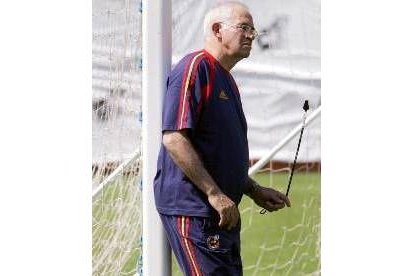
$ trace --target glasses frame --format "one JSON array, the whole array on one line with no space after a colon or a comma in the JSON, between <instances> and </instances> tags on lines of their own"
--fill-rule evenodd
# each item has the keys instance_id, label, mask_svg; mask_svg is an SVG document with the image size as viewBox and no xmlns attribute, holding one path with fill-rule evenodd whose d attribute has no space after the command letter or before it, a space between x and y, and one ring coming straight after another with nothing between
<instances>
[{"instance_id":1,"label":"glasses frame","mask_svg":"<svg viewBox=\"0 0 414 276\"><path fill-rule=\"evenodd\" d=\"M260 35L254 27L244 23L240 24L230 24L226 22L220 22L218 23L223 24L233 28L241 30L245 35L252 36L253 38L254 39L258 37Z\"/></svg>"}]
</instances>

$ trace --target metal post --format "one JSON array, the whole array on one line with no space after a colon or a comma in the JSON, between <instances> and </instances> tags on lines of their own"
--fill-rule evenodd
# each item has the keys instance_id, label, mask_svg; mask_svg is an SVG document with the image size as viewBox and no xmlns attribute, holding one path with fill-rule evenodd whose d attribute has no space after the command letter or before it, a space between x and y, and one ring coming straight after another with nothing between
<instances>
[{"instance_id":1,"label":"metal post","mask_svg":"<svg viewBox=\"0 0 414 276\"><path fill-rule=\"evenodd\" d=\"M143 146L143 255L143 276L150 276L152 275L157 276L171 275L171 252L158 214L155 208L153 192L153 181L156 171L156 165L159 147L161 142L161 115L163 95L165 87L167 76L171 69L171 21L171 0L143 0L143 95L142 104L143 112L142 138Z\"/></svg>"}]
</instances>

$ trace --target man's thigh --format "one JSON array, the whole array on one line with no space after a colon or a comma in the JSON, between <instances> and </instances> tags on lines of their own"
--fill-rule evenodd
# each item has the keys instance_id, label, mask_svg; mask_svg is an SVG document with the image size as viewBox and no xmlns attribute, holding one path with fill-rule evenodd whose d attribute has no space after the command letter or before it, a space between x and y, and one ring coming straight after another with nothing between
<instances>
[{"instance_id":1,"label":"man's thigh","mask_svg":"<svg viewBox=\"0 0 414 276\"><path fill-rule=\"evenodd\" d=\"M230 231L219 229L216 222L209 218L197 217L176 216L160 215L167 234L168 239L179 264L185 275L242 275L242 264L240 254L240 226Z\"/></svg>"}]
</instances>

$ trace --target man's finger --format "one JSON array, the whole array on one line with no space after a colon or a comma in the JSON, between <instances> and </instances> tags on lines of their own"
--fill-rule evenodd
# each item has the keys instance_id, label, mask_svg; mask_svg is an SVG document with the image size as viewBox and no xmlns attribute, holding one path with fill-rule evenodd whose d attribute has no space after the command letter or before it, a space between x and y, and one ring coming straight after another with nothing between
<instances>
[{"instance_id":1,"label":"man's finger","mask_svg":"<svg viewBox=\"0 0 414 276\"><path fill-rule=\"evenodd\" d=\"M287 205L289 207L291 206L289 198L284 194L279 192L277 192L277 201L276 199L272 200L276 203L283 203Z\"/></svg>"},{"instance_id":2,"label":"man's finger","mask_svg":"<svg viewBox=\"0 0 414 276\"><path fill-rule=\"evenodd\" d=\"M228 230L232 229L236 224L237 222L237 214L234 208L231 213L230 218L229 225L227 229Z\"/></svg>"},{"instance_id":3,"label":"man's finger","mask_svg":"<svg viewBox=\"0 0 414 276\"><path fill-rule=\"evenodd\" d=\"M239 220L239 215L238 210L236 207L235 209L232 216L232 221L231 226L229 230L232 228L236 227Z\"/></svg>"},{"instance_id":4,"label":"man's finger","mask_svg":"<svg viewBox=\"0 0 414 276\"><path fill-rule=\"evenodd\" d=\"M284 202L278 203L273 202L269 201L267 201L266 204L267 205L266 208L267 210L273 212L271 211L276 211L285 207L285 206Z\"/></svg>"},{"instance_id":5,"label":"man's finger","mask_svg":"<svg viewBox=\"0 0 414 276\"><path fill-rule=\"evenodd\" d=\"M224 229L229 230L236 226L238 221L238 213L236 208L236 211L228 208L228 210L222 213L220 217L219 227L222 228L226 228Z\"/></svg>"},{"instance_id":6,"label":"man's finger","mask_svg":"<svg viewBox=\"0 0 414 276\"><path fill-rule=\"evenodd\" d=\"M219 227L222 228L224 228L227 223L226 220L223 215L220 215Z\"/></svg>"},{"instance_id":7,"label":"man's finger","mask_svg":"<svg viewBox=\"0 0 414 276\"><path fill-rule=\"evenodd\" d=\"M226 227L227 225L226 229L228 230L232 228L232 223L233 225L232 220L232 215L230 211L227 215L227 222Z\"/></svg>"},{"instance_id":8,"label":"man's finger","mask_svg":"<svg viewBox=\"0 0 414 276\"><path fill-rule=\"evenodd\" d=\"M220 214L220 216L219 227L222 228L228 229L232 224L232 218L231 213L227 211Z\"/></svg>"},{"instance_id":9,"label":"man's finger","mask_svg":"<svg viewBox=\"0 0 414 276\"><path fill-rule=\"evenodd\" d=\"M283 198L281 196L277 195L277 196L272 198L271 202L274 204L282 204L282 203L284 204L285 202Z\"/></svg>"},{"instance_id":10,"label":"man's finger","mask_svg":"<svg viewBox=\"0 0 414 276\"><path fill-rule=\"evenodd\" d=\"M288 207L291 207L291 204L289 199L286 195L282 194L282 198L285 203Z\"/></svg>"}]
</instances>

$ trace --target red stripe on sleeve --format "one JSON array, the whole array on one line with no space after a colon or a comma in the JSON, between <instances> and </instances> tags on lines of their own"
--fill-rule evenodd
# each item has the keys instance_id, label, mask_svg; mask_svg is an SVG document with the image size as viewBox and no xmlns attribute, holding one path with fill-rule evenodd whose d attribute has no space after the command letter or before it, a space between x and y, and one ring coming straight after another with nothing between
<instances>
[{"instance_id":1,"label":"red stripe on sleeve","mask_svg":"<svg viewBox=\"0 0 414 276\"><path fill-rule=\"evenodd\" d=\"M182 77L180 93L179 102L179 106L178 110L176 123L178 129L180 122L180 116L182 112L183 105L181 104L183 103L182 99L184 96L185 86L186 80L188 73L188 69L191 63L192 58L190 58L190 61L186 64L183 76Z\"/></svg>"},{"instance_id":2,"label":"red stripe on sleeve","mask_svg":"<svg viewBox=\"0 0 414 276\"><path fill-rule=\"evenodd\" d=\"M180 92L180 96L179 111L177 121L177 125L178 123L177 129L182 129L187 121L189 110L189 106L191 99L191 89L192 85L191 80L194 79L194 73L197 69L198 65L202 59L203 52L197 52L195 56L192 57L187 65L186 70L184 74L185 78L182 83L183 85Z\"/></svg>"},{"instance_id":3,"label":"red stripe on sleeve","mask_svg":"<svg viewBox=\"0 0 414 276\"><path fill-rule=\"evenodd\" d=\"M197 108L197 115L199 115L201 111L202 106L206 103L207 103L211 96L214 82L214 59L213 61L209 54L204 51L206 53L208 68L208 79L206 84L202 89L202 99L200 103Z\"/></svg>"}]
</instances>

